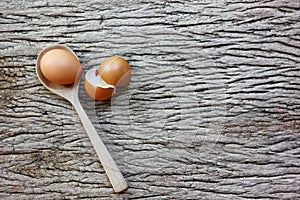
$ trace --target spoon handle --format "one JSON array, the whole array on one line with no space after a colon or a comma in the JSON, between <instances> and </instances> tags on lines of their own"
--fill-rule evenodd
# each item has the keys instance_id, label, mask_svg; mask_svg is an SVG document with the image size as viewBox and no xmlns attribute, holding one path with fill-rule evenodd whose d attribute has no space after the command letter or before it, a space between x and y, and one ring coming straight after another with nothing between
<instances>
[{"instance_id":1,"label":"spoon handle","mask_svg":"<svg viewBox=\"0 0 300 200\"><path fill-rule=\"evenodd\" d=\"M74 99L73 105L78 114L87 133L96 152L105 171L111 183L113 188L116 193L123 191L128 188L128 186L124 178L107 149L99 136L80 103L78 99Z\"/></svg>"}]
</instances>

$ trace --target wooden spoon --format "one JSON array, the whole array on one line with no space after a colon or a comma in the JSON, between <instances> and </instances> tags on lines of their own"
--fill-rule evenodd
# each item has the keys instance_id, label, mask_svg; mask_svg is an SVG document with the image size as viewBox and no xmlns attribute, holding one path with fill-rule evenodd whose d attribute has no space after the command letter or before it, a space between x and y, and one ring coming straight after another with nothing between
<instances>
[{"instance_id":1,"label":"wooden spoon","mask_svg":"<svg viewBox=\"0 0 300 200\"><path fill-rule=\"evenodd\" d=\"M62 49L74 54L77 59L78 59L74 52L66 46L62 45L53 45L48 47L47 47L40 52L37 59L36 68L36 72L38 77L41 82L47 89L56 94L64 98L70 102L73 106L77 112L86 131L95 150L106 173L110 181L115 192L120 192L126 190L128 186L118 167L116 165L110 154L106 148L87 115L80 103L78 96L78 92L82 70L79 72L76 80L74 84L68 85L63 85L54 83L46 79L42 73L40 67L40 62L43 55L48 51L54 49Z\"/></svg>"}]
</instances>

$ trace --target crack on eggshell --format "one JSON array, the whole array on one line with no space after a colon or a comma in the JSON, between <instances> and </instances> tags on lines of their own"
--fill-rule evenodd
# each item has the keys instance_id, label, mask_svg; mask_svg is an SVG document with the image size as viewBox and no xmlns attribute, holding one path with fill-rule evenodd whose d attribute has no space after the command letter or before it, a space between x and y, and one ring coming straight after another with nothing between
<instances>
[{"instance_id":1,"label":"crack on eggshell","mask_svg":"<svg viewBox=\"0 0 300 200\"><path fill-rule=\"evenodd\" d=\"M117 56L112 56L110 61L107 63L106 64L103 68L101 76L102 75L104 75L107 71L109 69L110 65L116 61L121 57Z\"/></svg>"}]
</instances>

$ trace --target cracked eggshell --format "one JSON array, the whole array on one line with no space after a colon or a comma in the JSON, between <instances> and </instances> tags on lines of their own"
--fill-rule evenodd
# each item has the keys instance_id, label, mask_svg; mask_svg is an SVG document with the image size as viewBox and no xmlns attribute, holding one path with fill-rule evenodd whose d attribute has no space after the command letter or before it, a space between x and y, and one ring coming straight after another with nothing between
<instances>
[{"instance_id":1,"label":"cracked eggshell","mask_svg":"<svg viewBox=\"0 0 300 200\"><path fill-rule=\"evenodd\" d=\"M119 56L113 56L105 59L101 64L99 68L99 74L106 83L116 86L128 86L131 78L131 68L127 61L123 58Z\"/></svg>"},{"instance_id":2,"label":"cracked eggshell","mask_svg":"<svg viewBox=\"0 0 300 200\"><path fill-rule=\"evenodd\" d=\"M105 100L110 98L114 93L115 87L112 85L106 83L98 74L98 70L96 69L92 69L88 71L85 76L85 82L84 80L85 89L88 95L92 98L96 100Z\"/></svg>"}]
</instances>

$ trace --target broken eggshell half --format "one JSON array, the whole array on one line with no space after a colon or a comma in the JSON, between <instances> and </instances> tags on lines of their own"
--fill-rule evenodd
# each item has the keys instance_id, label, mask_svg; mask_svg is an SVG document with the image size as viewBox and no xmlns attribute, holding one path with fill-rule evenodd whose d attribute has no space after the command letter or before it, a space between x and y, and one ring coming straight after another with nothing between
<instances>
[{"instance_id":1,"label":"broken eggshell half","mask_svg":"<svg viewBox=\"0 0 300 200\"><path fill-rule=\"evenodd\" d=\"M123 58L119 56L113 56L106 58L101 64L99 68L99 74L102 78L103 80L109 84L116 86L125 87L129 85L131 78L131 68L128 62Z\"/></svg>"},{"instance_id":2,"label":"broken eggshell half","mask_svg":"<svg viewBox=\"0 0 300 200\"><path fill-rule=\"evenodd\" d=\"M115 90L115 86L109 84L104 81L98 73L98 69L92 69L88 71L85 76L85 82L84 80L85 89L88 95L92 98L96 100L104 100L108 99L114 94Z\"/></svg>"}]
</instances>

